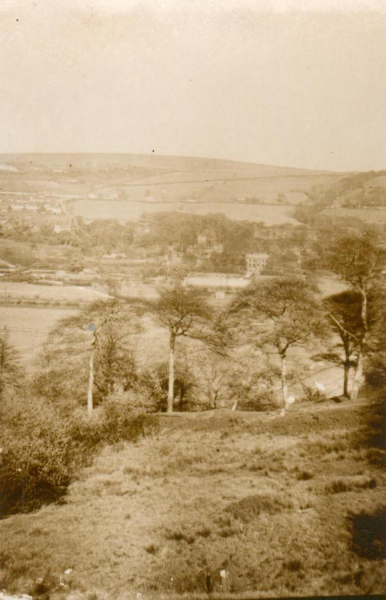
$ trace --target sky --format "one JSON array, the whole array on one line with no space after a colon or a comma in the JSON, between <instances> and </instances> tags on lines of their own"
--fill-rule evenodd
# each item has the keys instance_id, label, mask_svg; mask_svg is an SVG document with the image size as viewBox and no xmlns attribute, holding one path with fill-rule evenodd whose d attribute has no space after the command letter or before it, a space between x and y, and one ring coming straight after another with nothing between
<instances>
[{"instance_id":1,"label":"sky","mask_svg":"<svg viewBox=\"0 0 386 600\"><path fill-rule=\"evenodd\" d=\"M386 169L386 2L382 0L0 0L0 153L38 152L116 152L209 157L267 164L342 171Z\"/></svg>"}]
</instances>

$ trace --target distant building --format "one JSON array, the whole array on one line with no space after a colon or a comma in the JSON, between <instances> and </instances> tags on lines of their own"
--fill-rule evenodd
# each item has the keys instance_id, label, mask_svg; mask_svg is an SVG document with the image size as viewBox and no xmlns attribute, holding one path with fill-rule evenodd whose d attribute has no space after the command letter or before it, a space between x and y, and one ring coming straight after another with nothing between
<instances>
[{"instance_id":1,"label":"distant building","mask_svg":"<svg viewBox=\"0 0 386 600\"><path fill-rule=\"evenodd\" d=\"M259 275L262 271L266 265L269 257L267 253L251 253L246 255L246 273L247 277L254 275Z\"/></svg>"}]
</instances>

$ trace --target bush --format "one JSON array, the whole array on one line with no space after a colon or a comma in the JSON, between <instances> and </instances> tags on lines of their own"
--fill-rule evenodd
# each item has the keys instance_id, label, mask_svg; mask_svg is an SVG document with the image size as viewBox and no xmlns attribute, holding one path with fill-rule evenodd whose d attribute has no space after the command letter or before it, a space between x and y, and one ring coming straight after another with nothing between
<instances>
[{"instance_id":1,"label":"bush","mask_svg":"<svg viewBox=\"0 0 386 600\"><path fill-rule=\"evenodd\" d=\"M312 387L302 383L301 386L303 391L303 395L301 399L307 402L320 402L326 399L326 395L321 392L317 389L315 389Z\"/></svg>"},{"instance_id":2,"label":"bush","mask_svg":"<svg viewBox=\"0 0 386 600\"><path fill-rule=\"evenodd\" d=\"M76 465L76 461L67 422L60 420L54 410L42 403L34 402L18 413L14 411L8 415L7 421L2 414L1 424L3 428L1 440L2 448L0 470L0 512L2 516L17 512L34 510L42 505L58 499L63 496L72 478Z\"/></svg>"},{"instance_id":3,"label":"bush","mask_svg":"<svg viewBox=\"0 0 386 600\"><path fill-rule=\"evenodd\" d=\"M151 415L143 412L138 406L137 402L138 398L135 392L130 392L121 396L117 395L110 397L103 405L104 441L111 443L115 443L121 440L134 441L143 436L155 434L158 430L159 426L157 417Z\"/></svg>"},{"instance_id":4,"label":"bush","mask_svg":"<svg viewBox=\"0 0 386 600\"><path fill-rule=\"evenodd\" d=\"M43 400L33 400L19 408L15 408L15 403L5 402L0 413L0 424L3 430L0 443L2 450L0 457L0 515L4 516L19 512L27 512L59 499L63 496L80 467L89 463L95 452L102 444L118 442L122 440L135 441L138 437L153 434L158 431L158 422L156 417L142 412L140 408L134 409L127 396L118 395L104 402L104 406L96 410L90 420L84 411L79 409L70 417L63 417L57 408Z\"/></svg>"},{"instance_id":5,"label":"bush","mask_svg":"<svg viewBox=\"0 0 386 600\"><path fill-rule=\"evenodd\" d=\"M94 410L91 419L83 409L76 409L70 421L70 435L79 453L94 450L99 446L106 441L106 430L105 415L103 409L99 408Z\"/></svg>"}]
</instances>

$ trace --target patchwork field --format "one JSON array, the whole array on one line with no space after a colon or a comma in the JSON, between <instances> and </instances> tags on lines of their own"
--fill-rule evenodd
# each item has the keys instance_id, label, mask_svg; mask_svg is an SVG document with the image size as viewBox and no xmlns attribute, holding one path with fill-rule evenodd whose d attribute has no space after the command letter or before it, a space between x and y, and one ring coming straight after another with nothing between
<instances>
[{"instance_id":1,"label":"patchwork field","mask_svg":"<svg viewBox=\"0 0 386 600\"><path fill-rule=\"evenodd\" d=\"M33 514L12 516L0 522L1 554L0 586L10 593L33 593L36 597L106 599L165 598L186 592L185 598L206 598L209 590L216 597L262 597L382 593L384 589L385 559L384 531L386 516L380 509L385 495L386 477L376 464L380 455L373 438L379 424L374 418L376 405L360 402L356 405L301 405L283 419L276 414L234 413L225 411L159 417L159 429L153 427L151 435L134 443L105 448L89 468L84 469L62 504L48 506ZM366 529L368 521L376 523L375 529Z\"/></svg>"},{"instance_id":2,"label":"patchwork field","mask_svg":"<svg viewBox=\"0 0 386 600\"><path fill-rule=\"evenodd\" d=\"M88 220L99 218L108 219L136 220L145 211L185 210L199 214L218 212L225 214L230 218L263 221L269 225L291 222L291 218L285 206L269 206L238 205L235 201L253 198L266 202L293 205L307 201L307 193L316 186L330 186L344 175L339 173L202 158L135 155L118 155L88 154L56 155L28 154L1 156L0 160L7 167L1 173L2 184L0 198L12 203L30 197L37 198L42 194L46 199L61 200L63 209L70 209L73 216L80 216Z\"/></svg>"}]
</instances>

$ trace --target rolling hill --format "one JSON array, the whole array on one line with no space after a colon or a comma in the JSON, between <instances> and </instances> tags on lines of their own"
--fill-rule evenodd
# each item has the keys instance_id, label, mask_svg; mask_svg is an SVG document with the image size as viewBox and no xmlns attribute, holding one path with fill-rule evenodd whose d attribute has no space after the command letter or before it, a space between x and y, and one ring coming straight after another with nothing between
<instances>
[{"instance_id":1,"label":"rolling hill","mask_svg":"<svg viewBox=\"0 0 386 600\"><path fill-rule=\"evenodd\" d=\"M268 225L296 222L292 217L291 207L301 204L308 204L322 197L325 209L374 209L379 212L385 201L385 172L341 173L204 158L125 154L20 154L16 155L0 155L0 198L9 203L17 202L19 198L60 202L69 217L81 216L87 221L98 219L138 220L144 212L171 211L184 211L197 214L222 213L233 219L241 219L264 222ZM385 215L375 214L375 220L384 219Z\"/></svg>"},{"instance_id":2,"label":"rolling hill","mask_svg":"<svg viewBox=\"0 0 386 600\"><path fill-rule=\"evenodd\" d=\"M276 201L278 194L289 194L288 203L295 203L304 199L304 193L316 185L330 185L341 177L335 173L221 160L200 158L113 154L20 154L20 155L0 155L0 187L2 192L42 192L86 198L90 195L103 198L119 197L129 200L164 200L227 201L249 197L260 198L267 201Z\"/></svg>"}]
</instances>

